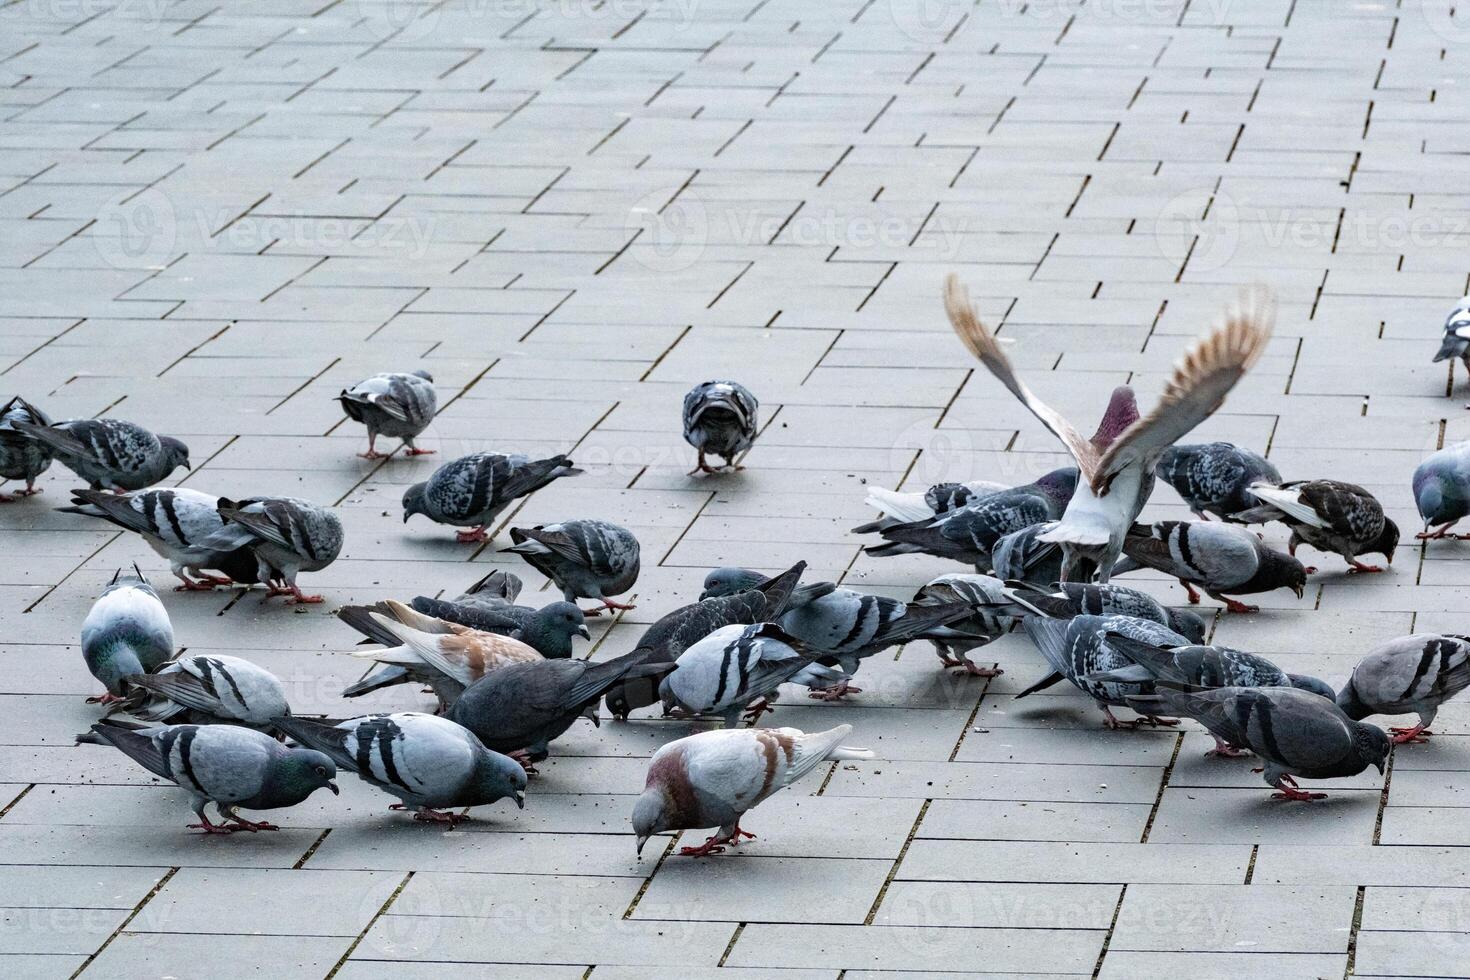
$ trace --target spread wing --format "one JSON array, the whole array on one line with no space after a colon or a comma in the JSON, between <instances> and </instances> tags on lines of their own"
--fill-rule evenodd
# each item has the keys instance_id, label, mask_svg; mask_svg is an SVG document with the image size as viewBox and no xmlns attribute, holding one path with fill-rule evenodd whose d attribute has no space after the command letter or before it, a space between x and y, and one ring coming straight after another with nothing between
<instances>
[{"instance_id":1,"label":"spread wing","mask_svg":"<svg viewBox=\"0 0 1470 980\"><path fill-rule=\"evenodd\" d=\"M1035 396L1016 375L1011 364L990 332L978 318L966 289L952 272L946 279L944 297L946 310L954 330L964 344L1018 399L1025 407L1063 443L1075 460L1084 480L1094 481L1099 459L1096 449L1062 416Z\"/></svg>"}]
</instances>

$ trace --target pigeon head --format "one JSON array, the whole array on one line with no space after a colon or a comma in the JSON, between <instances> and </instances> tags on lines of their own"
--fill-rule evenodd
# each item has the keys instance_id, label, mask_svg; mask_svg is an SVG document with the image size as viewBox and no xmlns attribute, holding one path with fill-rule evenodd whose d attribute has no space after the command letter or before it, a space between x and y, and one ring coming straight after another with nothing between
<instances>
[{"instance_id":1,"label":"pigeon head","mask_svg":"<svg viewBox=\"0 0 1470 980\"><path fill-rule=\"evenodd\" d=\"M766 577L749 569L728 566L715 569L708 574L703 583L703 590L699 598L701 602L706 599L733 595L753 588L766 581Z\"/></svg>"},{"instance_id":2,"label":"pigeon head","mask_svg":"<svg viewBox=\"0 0 1470 980\"><path fill-rule=\"evenodd\" d=\"M1270 584L1275 587L1289 588L1300 599L1304 594L1307 582L1307 573L1304 565L1293 556L1264 547L1260 553L1260 567L1250 581Z\"/></svg>"},{"instance_id":3,"label":"pigeon head","mask_svg":"<svg viewBox=\"0 0 1470 980\"><path fill-rule=\"evenodd\" d=\"M1292 674L1286 674L1293 688L1314 693L1327 699L1336 701L1337 695L1330 685L1319 679L1310 675Z\"/></svg>"},{"instance_id":4,"label":"pigeon head","mask_svg":"<svg viewBox=\"0 0 1470 980\"><path fill-rule=\"evenodd\" d=\"M481 756L476 766L475 781L479 796L487 803L506 798L513 798L520 809L525 809L525 791L528 785L528 777L525 769L520 763L499 753L490 752Z\"/></svg>"},{"instance_id":5,"label":"pigeon head","mask_svg":"<svg viewBox=\"0 0 1470 980\"><path fill-rule=\"evenodd\" d=\"M186 469L191 469L189 458L189 449L183 442L175 438L167 436L160 436L159 441L162 447L164 459L174 468L181 466Z\"/></svg>"},{"instance_id":6,"label":"pigeon head","mask_svg":"<svg viewBox=\"0 0 1470 980\"><path fill-rule=\"evenodd\" d=\"M417 483L406 490L402 499L403 513L403 520L406 524L409 517L415 514L428 514L427 505L427 483Z\"/></svg>"},{"instance_id":7,"label":"pigeon head","mask_svg":"<svg viewBox=\"0 0 1470 980\"><path fill-rule=\"evenodd\" d=\"M1391 752L1392 744L1386 732L1374 725L1359 722L1355 724L1355 747L1360 758L1367 764L1374 766L1382 775L1385 771L1386 761Z\"/></svg>"},{"instance_id":8,"label":"pigeon head","mask_svg":"<svg viewBox=\"0 0 1470 980\"><path fill-rule=\"evenodd\" d=\"M1415 470L1412 486L1418 510L1426 526L1451 522L1463 517L1468 504L1453 480L1441 468L1449 468L1452 463L1432 457Z\"/></svg>"},{"instance_id":9,"label":"pigeon head","mask_svg":"<svg viewBox=\"0 0 1470 980\"><path fill-rule=\"evenodd\" d=\"M424 380L432 383L434 379L431 373L423 369L419 369L411 372L411 374Z\"/></svg>"},{"instance_id":10,"label":"pigeon head","mask_svg":"<svg viewBox=\"0 0 1470 980\"><path fill-rule=\"evenodd\" d=\"M1396 523L1385 518L1384 527L1378 538L1369 547L1364 554L1382 554L1388 563L1392 565L1394 552L1400 539L1400 531Z\"/></svg>"},{"instance_id":11,"label":"pigeon head","mask_svg":"<svg viewBox=\"0 0 1470 980\"><path fill-rule=\"evenodd\" d=\"M1125 385L1114 388L1107 408L1094 435L1090 441L1100 451L1104 451L1122 432L1139 419L1140 415L1133 390Z\"/></svg>"},{"instance_id":12,"label":"pigeon head","mask_svg":"<svg viewBox=\"0 0 1470 980\"><path fill-rule=\"evenodd\" d=\"M276 798L291 801L290 805L305 799L318 788L328 788L336 796L340 791L334 780L337 770L334 762L328 755L313 749L295 748L287 750L271 780Z\"/></svg>"},{"instance_id":13,"label":"pigeon head","mask_svg":"<svg viewBox=\"0 0 1470 980\"><path fill-rule=\"evenodd\" d=\"M576 604L565 601L558 601L550 604L536 611L528 627L558 646L565 644L569 651L572 636L579 636L590 641L590 632L585 624L585 615Z\"/></svg>"},{"instance_id":14,"label":"pigeon head","mask_svg":"<svg viewBox=\"0 0 1470 980\"><path fill-rule=\"evenodd\" d=\"M1079 476L1079 470L1074 467L1066 467L1051 471L1035 481L1035 485L1052 498L1064 502L1069 501L1075 492Z\"/></svg>"},{"instance_id":15,"label":"pigeon head","mask_svg":"<svg viewBox=\"0 0 1470 980\"><path fill-rule=\"evenodd\" d=\"M652 835L665 830L676 829L670 819L667 794L663 787L658 785L651 785L644 791L635 804L631 820L634 832L637 838L637 852L640 859L643 848Z\"/></svg>"},{"instance_id":16,"label":"pigeon head","mask_svg":"<svg viewBox=\"0 0 1470 980\"><path fill-rule=\"evenodd\" d=\"M1177 633L1188 638L1191 644L1200 645L1204 643L1207 626L1203 618L1193 612L1166 608L1166 617L1168 621L1168 627Z\"/></svg>"}]
</instances>

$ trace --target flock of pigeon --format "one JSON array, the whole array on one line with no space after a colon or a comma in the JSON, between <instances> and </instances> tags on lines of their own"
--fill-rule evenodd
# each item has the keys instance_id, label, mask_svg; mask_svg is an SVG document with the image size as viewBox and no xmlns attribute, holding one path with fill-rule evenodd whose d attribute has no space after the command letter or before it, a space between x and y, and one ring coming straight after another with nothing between
<instances>
[{"instance_id":1,"label":"flock of pigeon","mask_svg":"<svg viewBox=\"0 0 1470 980\"><path fill-rule=\"evenodd\" d=\"M172 625L158 594L137 569L117 573L82 623L81 649L108 713L77 741L110 745L187 792L205 833L275 829L238 813L295 805L348 769L424 820L456 825L468 808L510 798L523 807L528 780L558 738L583 716L597 723L600 702L617 719L656 705L666 717L718 720L719 726L669 742L654 754L630 820L639 852L655 833L717 827L690 855L713 854L752 835L739 826L744 813L826 761L873 757L844 743L850 724L815 733L753 727L788 683L830 702L862 693L854 682L865 658L916 640L931 641L943 667L986 678L1002 671L973 661L971 653L1019 627L1051 667L1020 698L1065 680L1095 700L1111 728L1198 721L1214 736L1218 755L1256 754L1276 798L1314 800L1295 780L1349 776L1384 764L1394 743L1425 741L1438 707L1470 685L1470 636L1416 633L1371 650L1340 691L1247 652L1205 643L1206 621L1110 579L1146 567L1178 579L1192 604L1208 593L1233 613L1254 610L1238 598L1284 588L1301 595L1311 572L1295 555L1300 545L1340 556L1356 574L1384 571L1364 556L1393 557L1400 531L1363 487L1330 479L1284 481L1270 461L1229 443L1176 444L1214 411L1266 348L1275 314L1268 296L1251 295L1181 358L1155 409L1141 417L1130 388L1117 388L1090 439L1028 390L953 275L943 293L950 322L965 345L1063 444L1076 463L1018 487L991 483L939 484L922 493L871 490L879 518L853 530L882 538L866 550L875 556L922 552L969 566L926 583L909 602L802 580L804 562L774 577L734 566L709 572L699 598L650 625L632 652L600 663L574 656L576 639L590 639L585 618L620 608L639 577L639 541L625 528L597 519L509 529L510 548L560 589L564 599L539 608L520 604L521 579L499 568L454 598L425 597L342 608L337 615L363 639L352 655L374 663L342 696L348 699L400 683L423 687L438 700L434 713L371 714L340 720L293 716L280 679L246 659L227 656L176 656ZM185 444L121 419L52 420L19 396L0 409L0 478L33 482L56 459L87 483L64 509L137 533L169 563L182 591L261 584L290 603L323 601L300 590L296 577L331 564L343 545L343 526L330 509L294 497L221 498L187 488L149 489L190 461ZM510 503L578 470L571 459L481 452L448 462L403 495L403 513L459 528L458 541L481 542ZM683 436L698 452L697 472L734 471L759 434L757 399L734 381L709 381L688 392L683 407ZM432 378L423 371L373 376L339 395L345 413L368 428L368 458L380 458L378 436L401 439L409 453L438 410ZM1470 442L1430 455L1412 477L1425 538L1443 538L1470 510ZM1157 479L1172 485L1199 520L1138 523ZM1470 356L1470 298L1450 318L1439 359ZM1291 529L1286 552L1269 546L1249 525L1274 522ZM1417 714L1416 725L1383 731L1364 717ZM1112 709L1127 707L1138 717L1120 722Z\"/></svg>"}]
</instances>

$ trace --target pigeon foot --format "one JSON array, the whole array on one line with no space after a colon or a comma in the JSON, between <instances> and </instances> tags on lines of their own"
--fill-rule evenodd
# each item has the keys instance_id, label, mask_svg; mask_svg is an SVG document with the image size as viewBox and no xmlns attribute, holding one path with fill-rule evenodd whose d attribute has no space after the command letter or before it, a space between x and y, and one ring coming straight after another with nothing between
<instances>
[{"instance_id":1,"label":"pigeon foot","mask_svg":"<svg viewBox=\"0 0 1470 980\"><path fill-rule=\"evenodd\" d=\"M456 532L456 541L460 543L482 543L489 540L485 525L468 530L465 530Z\"/></svg>"},{"instance_id":2,"label":"pigeon foot","mask_svg":"<svg viewBox=\"0 0 1470 980\"><path fill-rule=\"evenodd\" d=\"M1435 733L1419 725L1410 728L1398 727L1389 728L1392 744L1423 744L1428 742L1428 737Z\"/></svg>"},{"instance_id":3,"label":"pigeon foot","mask_svg":"<svg viewBox=\"0 0 1470 980\"><path fill-rule=\"evenodd\" d=\"M1231 613L1254 613L1259 611L1259 606L1247 604L1234 599L1225 598L1226 610Z\"/></svg>"},{"instance_id":4,"label":"pigeon foot","mask_svg":"<svg viewBox=\"0 0 1470 980\"><path fill-rule=\"evenodd\" d=\"M829 688L810 691L808 697L815 699L830 702L842 700L848 694L854 694L861 693L861 689L853 686L845 680Z\"/></svg>"},{"instance_id":5,"label":"pigeon foot","mask_svg":"<svg viewBox=\"0 0 1470 980\"><path fill-rule=\"evenodd\" d=\"M85 703L90 704L99 704L108 705L120 702L124 699L109 692L103 694L86 698Z\"/></svg>"},{"instance_id":6,"label":"pigeon foot","mask_svg":"<svg viewBox=\"0 0 1470 980\"><path fill-rule=\"evenodd\" d=\"M1350 562L1350 567L1347 574L1362 573L1381 573L1385 571L1383 567L1375 565L1367 565L1355 560Z\"/></svg>"}]
</instances>

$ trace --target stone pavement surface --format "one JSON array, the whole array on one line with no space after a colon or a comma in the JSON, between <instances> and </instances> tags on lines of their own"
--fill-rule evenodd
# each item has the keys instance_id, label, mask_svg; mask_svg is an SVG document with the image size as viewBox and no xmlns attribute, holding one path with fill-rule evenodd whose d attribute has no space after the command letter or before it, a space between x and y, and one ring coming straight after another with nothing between
<instances>
[{"instance_id":1,"label":"stone pavement surface","mask_svg":"<svg viewBox=\"0 0 1470 980\"><path fill-rule=\"evenodd\" d=\"M341 561L301 581L328 603L296 609L232 591L164 596L182 647L247 655L285 678L298 714L426 706L403 689L349 708L337 692L362 672L337 605L458 590L496 563L516 570L539 601L554 596L521 562L398 515L401 490L447 458L481 449L571 453L588 472L531 496L506 522L602 516L635 529L646 556L633 610L594 630L593 657L629 651L648 622L695 596L707 568L731 562L774 571L805 558L818 576L901 597L949 565L923 557L868 559L848 528L865 519L864 485L923 487L942 479L1024 480L1060 463L1060 447L961 350L938 300L945 272L960 272L1040 394L1077 419L1093 418L1111 386L1130 381L1148 404L1174 358L1245 283L1270 283L1281 303L1268 355L1199 434L1266 451L1288 477L1337 477L1368 485L1407 530L1417 530L1408 477L1423 454L1470 433L1463 392L1431 358L1444 314L1467 289L1466 125L1470 14L1443 0L1339 4L1316 0L668 0L252 0L13 0L0 7L0 392L24 394L58 417L116 415L186 439L196 464L176 482L229 496L286 492L338 506L349 535ZM751 816L758 840L718 859L635 858L627 820L650 751L688 727L644 718L569 731L520 813L502 802L454 832L412 823L357 780L277 815L281 833L206 840L185 829L184 797L111 752L70 743L98 714L76 644L81 617L114 570L135 560L162 586L168 568L136 538L54 509L77 481L56 465L40 497L0 507L0 864L0 975L363 977L856 978L888 976L1470 976L1470 702L1446 709L1433 744L1398 749L1389 775L1337 781L1321 805L1274 804L1247 760L1206 761L1201 730L1105 733L1096 710L1068 689L1012 703L1042 663L1019 635L980 652L1007 672L994 682L946 677L925 644L866 665L853 704L782 703L774 722L810 728L849 721L880 761L833 765ZM1470 545L1405 543L1390 574L1351 578L1329 557L1302 600L1273 592L1258 615L1214 617L1215 638L1337 683L1373 642L1415 630L1463 629ZM434 372L443 409L422 443L440 455L370 464L331 396L365 374L418 367ZM764 433L740 474L695 480L678 427L681 394L711 375L743 379L761 398ZM1173 492L1160 488L1146 515L1186 516ZM1168 580L1133 576L1163 598L1181 600Z\"/></svg>"}]
</instances>

